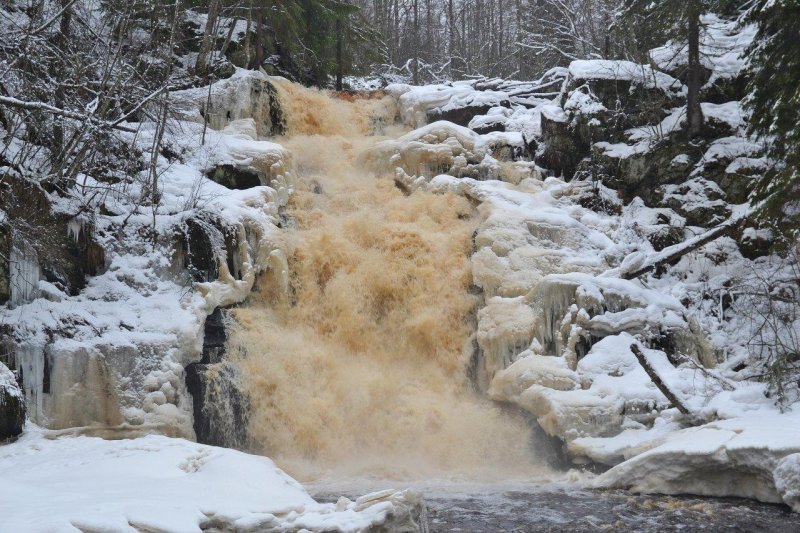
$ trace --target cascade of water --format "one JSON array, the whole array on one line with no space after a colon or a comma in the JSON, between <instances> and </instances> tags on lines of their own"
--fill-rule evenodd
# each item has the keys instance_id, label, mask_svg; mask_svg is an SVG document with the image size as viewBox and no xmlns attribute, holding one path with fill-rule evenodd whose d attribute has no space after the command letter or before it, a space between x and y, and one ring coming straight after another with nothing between
<instances>
[{"instance_id":1,"label":"cascade of water","mask_svg":"<svg viewBox=\"0 0 800 533\"><path fill-rule=\"evenodd\" d=\"M505 414L472 391L466 376L473 348L475 296L469 293L472 282L470 258L476 215L466 198L418 192L406 197L389 179L379 179L366 169L370 148L390 131L396 110L392 98L348 101L286 83L275 82L286 120L287 136L279 141L293 153L298 184L286 214L293 223L287 233L288 271L265 276L259 283L260 294L234 313L238 323L228 344L234 360L240 365L250 401L249 428L255 446L293 474L307 479L329 471L349 475L373 475L406 478L455 475L482 478L528 475L537 470L529 453L529 430L524 421ZM286 263L276 260L276 271Z\"/></svg>"}]
</instances>

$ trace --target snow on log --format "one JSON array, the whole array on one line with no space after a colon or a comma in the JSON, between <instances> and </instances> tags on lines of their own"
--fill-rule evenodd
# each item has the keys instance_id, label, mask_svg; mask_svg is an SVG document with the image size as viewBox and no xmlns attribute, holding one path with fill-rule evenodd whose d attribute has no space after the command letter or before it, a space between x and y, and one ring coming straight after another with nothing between
<instances>
[{"instance_id":1,"label":"snow on log","mask_svg":"<svg viewBox=\"0 0 800 533\"><path fill-rule=\"evenodd\" d=\"M620 273L620 277L629 280L634 279L647 273L664 264L669 264L681 258L681 257L730 232L745 218L745 215L735 215L727 221L707 231L681 243L665 248L660 252L648 258L642 263L636 264L633 270L626 272L624 271Z\"/></svg>"},{"instance_id":2,"label":"snow on log","mask_svg":"<svg viewBox=\"0 0 800 533\"><path fill-rule=\"evenodd\" d=\"M630 348L643 368L656 386L662 393L682 414L691 416L691 413L683 403L669 388L649 362L645 354L644 354L634 342Z\"/></svg>"}]
</instances>

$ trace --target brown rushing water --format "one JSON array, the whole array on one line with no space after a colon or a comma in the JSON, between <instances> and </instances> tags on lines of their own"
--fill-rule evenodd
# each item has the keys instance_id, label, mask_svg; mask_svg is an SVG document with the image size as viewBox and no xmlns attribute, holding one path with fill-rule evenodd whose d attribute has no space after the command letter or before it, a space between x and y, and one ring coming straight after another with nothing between
<instances>
[{"instance_id":1,"label":"brown rushing water","mask_svg":"<svg viewBox=\"0 0 800 533\"><path fill-rule=\"evenodd\" d=\"M278 90L287 118L286 136L276 140L289 149L298 183L285 215L295 222L284 232L289 273L288 291L267 282L261 284L261 295L235 311L238 325L231 338L232 351L247 355L238 359L250 400L249 430L258 451L304 482L335 471L342 475L378 475L388 479L422 480L433 477L491 480L525 475L527 479L545 469L529 450L529 427L523 418L510 416L473 390L466 375L472 353L473 317L478 300L472 292L471 252L477 216L470 202L461 196L420 191L407 196L394 185L389 162L376 161L370 148L387 137L375 123L394 123L395 101L390 96L379 100L338 100L323 92L278 82Z\"/></svg>"}]
</instances>

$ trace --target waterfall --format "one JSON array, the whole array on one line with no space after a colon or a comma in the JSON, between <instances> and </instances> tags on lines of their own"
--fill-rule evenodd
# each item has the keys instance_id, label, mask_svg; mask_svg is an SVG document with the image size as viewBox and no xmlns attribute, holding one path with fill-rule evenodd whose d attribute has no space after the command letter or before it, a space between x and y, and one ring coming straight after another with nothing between
<instances>
[{"instance_id":1,"label":"waterfall","mask_svg":"<svg viewBox=\"0 0 800 533\"><path fill-rule=\"evenodd\" d=\"M455 476L485 479L526 476L538 468L529 451L530 433L525 420L507 414L473 391L467 376L474 348L476 296L472 292L471 255L477 216L469 202L462 196L419 191L407 196L393 184L389 168L376 177L370 149L401 128L393 126L396 110L393 98L337 99L330 94L275 81L287 126L286 137L277 140L292 152L298 185L286 211L286 263L277 261L274 270L289 270L264 276L247 304L231 311L236 320L228 347L231 359L239 366L249 401L249 433L255 451L269 455L292 474L307 479L326 473L422 479L433 476Z\"/></svg>"}]
</instances>

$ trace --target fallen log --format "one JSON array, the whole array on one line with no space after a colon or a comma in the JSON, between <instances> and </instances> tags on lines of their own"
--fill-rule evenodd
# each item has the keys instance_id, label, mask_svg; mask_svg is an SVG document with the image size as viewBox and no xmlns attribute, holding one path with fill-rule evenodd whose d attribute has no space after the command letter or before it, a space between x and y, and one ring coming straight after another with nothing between
<instances>
[{"instance_id":1,"label":"fallen log","mask_svg":"<svg viewBox=\"0 0 800 533\"><path fill-rule=\"evenodd\" d=\"M675 407L683 414L688 416L693 417L692 413L689 410L677 396L669 388L664 382L649 362L644 354L636 344L632 344L631 349L640 364L644 369L655 385L670 402Z\"/></svg>"},{"instance_id":2,"label":"fallen log","mask_svg":"<svg viewBox=\"0 0 800 533\"><path fill-rule=\"evenodd\" d=\"M621 272L621 278L629 280L634 279L647 273L664 264L668 264L676 261L685 255L724 235L729 233L736 228L741 221L745 219L745 216L735 216L723 223L707 231L688 240L666 248L660 252L647 259L644 263L631 272Z\"/></svg>"}]
</instances>

